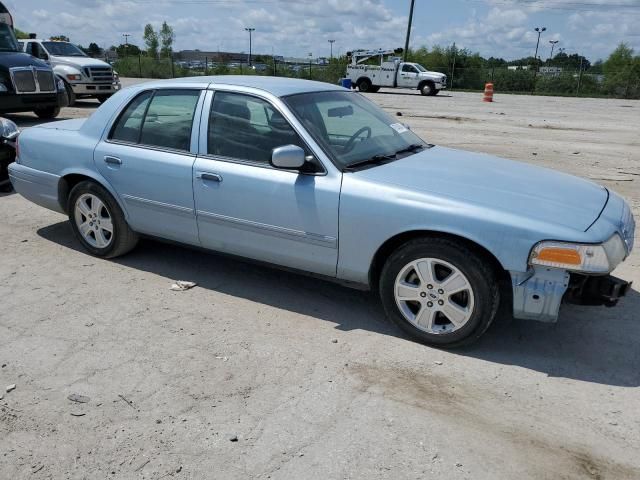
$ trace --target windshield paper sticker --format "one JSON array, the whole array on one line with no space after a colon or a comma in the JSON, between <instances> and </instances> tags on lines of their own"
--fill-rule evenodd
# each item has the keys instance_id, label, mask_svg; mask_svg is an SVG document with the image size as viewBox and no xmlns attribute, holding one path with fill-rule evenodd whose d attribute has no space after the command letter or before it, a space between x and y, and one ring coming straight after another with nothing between
<instances>
[{"instance_id":1,"label":"windshield paper sticker","mask_svg":"<svg viewBox=\"0 0 640 480\"><path fill-rule=\"evenodd\" d=\"M391 124L390 127L400 134L407 132L408 130L403 124L399 123L393 123L395 124Z\"/></svg>"}]
</instances>

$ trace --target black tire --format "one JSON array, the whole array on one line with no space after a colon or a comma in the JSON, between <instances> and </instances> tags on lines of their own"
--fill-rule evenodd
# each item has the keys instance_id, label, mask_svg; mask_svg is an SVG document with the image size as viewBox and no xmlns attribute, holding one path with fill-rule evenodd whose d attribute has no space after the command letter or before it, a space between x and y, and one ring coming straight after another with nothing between
<instances>
[{"instance_id":1,"label":"black tire","mask_svg":"<svg viewBox=\"0 0 640 480\"><path fill-rule=\"evenodd\" d=\"M125 254L132 250L136 245L139 239L138 234L131 229L126 222L123 212L111 194L104 188L100 185L92 181L84 181L79 183L71 190L67 205L67 210L70 222L75 235L89 253L95 256L105 258L114 258ZM82 235L75 220L75 206L78 199L82 194L90 194L96 196L105 206L112 220L113 232L110 242L105 248L98 248L90 244Z\"/></svg>"},{"instance_id":2,"label":"black tire","mask_svg":"<svg viewBox=\"0 0 640 480\"><path fill-rule=\"evenodd\" d=\"M379 285L379 292L387 316L414 339L424 344L444 348L454 348L473 343L488 329L495 317L500 303L500 292L498 278L492 266L482 257L462 243L442 238L425 238L410 241L399 248L388 258L382 270ZM413 261L421 258L433 258L442 260L456 267L468 280L473 292L474 302L471 316L463 326L448 333L429 333L413 325L402 313L396 302L394 293L396 279L402 270Z\"/></svg>"},{"instance_id":3,"label":"black tire","mask_svg":"<svg viewBox=\"0 0 640 480\"><path fill-rule=\"evenodd\" d=\"M439 94L441 90L435 89L437 90L434 90L433 96L435 96Z\"/></svg>"},{"instance_id":4,"label":"black tire","mask_svg":"<svg viewBox=\"0 0 640 480\"><path fill-rule=\"evenodd\" d=\"M435 84L430 81L422 83L419 87L419 88L421 95L426 96L433 96L435 91Z\"/></svg>"},{"instance_id":5,"label":"black tire","mask_svg":"<svg viewBox=\"0 0 640 480\"><path fill-rule=\"evenodd\" d=\"M111 96L112 95L102 95L97 97L98 101L102 104L106 102Z\"/></svg>"},{"instance_id":6,"label":"black tire","mask_svg":"<svg viewBox=\"0 0 640 480\"><path fill-rule=\"evenodd\" d=\"M69 84L65 82L65 89L67 94L68 104L67 106L70 107L74 106L76 102L76 96L71 87Z\"/></svg>"},{"instance_id":7,"label":"black tire","mask_svg":"<svg viewBox=\"0 0 640 480\"><path fill-rule=\"evenodd\" d=\"M380 88L380 86L371 86L370 91L371 93L375 93L379 92Z\"/></svg>"},{"instance_id":8,"label":"black tire","mask_svg":"<svg viewBox=\"0 0 640 480\"><path fill-rule=\"evenodd\" d=\"M364 93L366 92L370 92L372 88L372 84L370 80L365 78L365 79L360 80L358 83L358 87L359 91Z\"/></svg>"},{"instance_id":9,"label":"black tire","mask_svg":"<svg viewBox=\"0 0 640 480\"><path fill-rule=\"evenodd\" d=\"M34 112L40 119L49 120L56 118L59 114L61 109L58 107L47 107L43 108L35 109Z\"/></svg>"}]
</instances>

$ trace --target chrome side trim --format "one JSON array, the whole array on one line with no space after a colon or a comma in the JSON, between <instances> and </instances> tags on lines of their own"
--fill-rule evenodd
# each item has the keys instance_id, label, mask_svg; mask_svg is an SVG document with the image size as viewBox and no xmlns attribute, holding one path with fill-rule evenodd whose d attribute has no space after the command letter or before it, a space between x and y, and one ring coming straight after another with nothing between
<instances>
[{"instance_id":1,"label":"chrome side trim","mask_svg":"<svg viewBox=\"0 0 640 480\"><path fill-rule=\"evenodd\" d=\"M166 203L133 196L124 194L122 196L127 204L128 203L138 206L142 206L154 209L158 211L165 212L168 210L172 213L190 217L194 215L194 209Z\"/></svg>"},{"instance_id":2,"label":"chrome side trim","mask_svg":"<svg viewBox=\"0 0 640 480\"><path fill-rule=\"evenodd\" d=\"M227 216L201 210L197 210L198 220L206 221L212 223L233 227L262 234L266 234L277 237L316 245L334 249L337 249L337 239L334 237L291 229Z\"/></svg>"}]
</instances>

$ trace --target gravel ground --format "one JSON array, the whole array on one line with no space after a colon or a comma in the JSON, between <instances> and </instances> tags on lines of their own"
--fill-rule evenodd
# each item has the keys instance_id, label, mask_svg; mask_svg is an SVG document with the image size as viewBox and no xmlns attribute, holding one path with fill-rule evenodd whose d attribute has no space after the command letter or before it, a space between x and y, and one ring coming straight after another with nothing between
<instances>
[{"instance_id":1,"label":"gravel ground","mask_svg":"<svg viewBox=\"0 0 640 480\"><path fill-rule=\"evenodd\" d=\"M636 288L614 309L563 306L560 322L552 325L513 320L504 314L476 346L448 353L413 343L386 321L374 296L317 280L188 249L147 240L126 257L107 262L86 255L74 239L64 217L37 207L14 194L2 194L0 201L0 297L0 479L128 478L419 479L640 479L640 294ZM550 167L596 180L626 196L640 219L640 102L629 101L497 95L494 104L481 103L481 94L456 93L430 98L407 91L383 91L370 97L433 143L490 153ZM640 251L639 247L615 274L640 284ZM98 104L88 101L63 111L63 118L88 116ZM199 286L184 293L168 290L177 279L196 281ZM22 127L38 123L29 115L14 115ZM67 399L73 394L86 396L81 403Z\"/></svg>"}]
</instances>

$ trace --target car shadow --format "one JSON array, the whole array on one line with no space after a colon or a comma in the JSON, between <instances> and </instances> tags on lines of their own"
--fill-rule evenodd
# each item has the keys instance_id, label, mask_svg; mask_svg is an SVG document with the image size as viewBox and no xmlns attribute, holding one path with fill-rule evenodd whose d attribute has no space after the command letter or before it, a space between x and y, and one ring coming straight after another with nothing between
<instances>
[{"instance_id":1,"label":"car shadow","mask_svg":"<svg viewBox=\"0 0 640 480\"><path fill-rule=\"evenodd\" d=\"M553 324L515 320L503 309L490 329L475 345L453 351L457 354L505 365L514 365L543 373L551 377L561 377L613 386L640 387L640 350L637 343L640 338L640 293L632 289L616 308L563 305L560 322ZM137 249L125 256L112 261L124 266L153 273L174 280L182 279L196 282L200 287L334 323L340 331L366 330L411 341L402 331L385 318L379 301L373 293L354 290L334 283L217 254L147 239L143 239ZM74 250L84 251L65 221L38 229L38 234L43 238Z\"/></svg>"}]
</instances>

